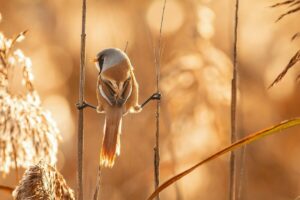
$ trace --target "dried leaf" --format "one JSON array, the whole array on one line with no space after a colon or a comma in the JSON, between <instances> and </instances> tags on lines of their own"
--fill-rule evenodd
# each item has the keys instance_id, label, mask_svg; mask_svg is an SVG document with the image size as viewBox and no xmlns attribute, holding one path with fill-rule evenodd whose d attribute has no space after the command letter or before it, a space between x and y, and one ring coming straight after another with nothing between
<instances>
[{"instance_id":1,"label":"dried leaf","mask_svg":"<svg viewBox=\"0 0 300 200\"><path fill-rule=\"evenodd\" d=\"M285 68L277 77L269 87L270 88L280 81L286 74L290 68L294 66L296 63L300 61L300 49L291 59L288 64Z\"/></svg>"},{"instance_id":2,"label":"dried leaf","mask_svg":"<svg viewBox=\"0 0 300 200\"><path fill-rule=\"evenodd\" d=\"M148 199L148 200L152 200L153 199L162 191L180 179L189 174L196 169L204 164L217 158L226 153L237 149L245 145L255 141L263 137L277 133L281 132L281 131L295 126L300 125L300 118L290 120L281 122L281 123L271 127L254 133L240 140L221 150L202 161L193 166L179 174L171 178L165 182L160 186L152 193Z\"/></svg>"}]
</instances>

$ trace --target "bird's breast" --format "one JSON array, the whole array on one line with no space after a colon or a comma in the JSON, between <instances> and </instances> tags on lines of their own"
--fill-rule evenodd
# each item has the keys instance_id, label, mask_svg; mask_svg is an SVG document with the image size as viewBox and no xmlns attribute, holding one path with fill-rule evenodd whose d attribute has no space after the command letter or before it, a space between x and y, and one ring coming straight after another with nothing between
<instances>
[{"instance_id":1,"label":"bird's breast","mask_svg":"<svg viewBox=\"0 0 300 200\"><path fill-rule=\"evenodd\" d=\"M101 76L108 80L113 81L117 83L124 82L130 75L130 65L125 59L124 61L116 65L112 66L108 68L104 71L101 74Z\"/></svg>"}]
</instances>

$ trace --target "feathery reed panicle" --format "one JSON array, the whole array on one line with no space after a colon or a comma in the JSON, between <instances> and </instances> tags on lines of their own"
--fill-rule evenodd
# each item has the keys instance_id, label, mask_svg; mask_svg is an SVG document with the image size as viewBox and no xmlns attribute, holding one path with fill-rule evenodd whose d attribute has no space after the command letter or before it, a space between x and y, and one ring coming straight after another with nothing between
<instances>
[{"instance_id":1,"label":"feathery reed panicle","mask_svg":"<svg viewBox=\"0 0 300 200\"><path fill-rule=\"evenodd\" d=\"M278 21L285 17L286 16L291 14L295 14L296 12L300 12L300 0L289 0L281 2L280 2L271 6L273 8L281 6L286 6L288 10L285 13L281 14L277 20ZM299 49L290 60L289 62L279 75L274 80L269 87L270 88L274 86L277 83L282 80L282 79L292 67L296 65L300 60L300 49ZM292 41L296 39L300 36L300 33L298 32L294 34L291 39ZM299 74L298 78L300 76Z\"/></svg>"},{"instance_id":2,"label":"feathery reed panicle","mask_svg":"<svg viewBox=\"0 0 300 200\"><path fill-rule=\"evenodd\" d=\"M43 161L41 161L36 165L32 166L28 169L26 171L19 185L13 192L13 196L15 200L25 200L23 199L32 200L52 200L56 199L63 200L75 200L72 188L69 188L62 175L57 171L55 167L47 164Z\"/></svg>"},{"instance_id":3,"label":"feathery reed panicle","mask_svg":"<svg viewBox=\"0 0 300 200\"><path fill-rule=\"evenodd\" d=\"M269 87L270 88L280 81L285 76L289 69L293 67L296 63L300 61L300 50L298 50L298 51L290 60L288 64L281 73L280 73Z\"/></svg>"},{"instance_id":4,"label":"feathery reed panicle","mask_svg":"<svg viewBox=\"0 0 300 200\"><path fill-rule=\"evenodd\" d=\"M20 49L15 50L14 47L16 43L22 41L27 31L23 31L15 37L11 39L6 38L3 33L0 32L0 105L1 109L0 114L0 171L7 174L11 168L16 168L21 167L28 168L33 162L37 162L42 158L49 163L54 164L56 163L56 158L59 135L59 131L49 112L41 107L41 103L40 98L37 92L34 88L33 81L34 77L31 71L32 69L32 64L30 58L26 57ZM22 83L25 89L26 93L13 94L10 88L10 75L14 76L14 69L19 69L22 74Z\"/></svg>"},{"instance_id":5,"label":"feathery reed panicle","mask_svg":"<svg viewBox=\"0 0 300 200\"><path fill-rule=\"evenodd\" d=\"M281 6L286 6L288 10L284 13L280 15L276 21L279 21L285 17L289 15L300 11L300 5L299 7L300 1L300 0L288 0L286 1L280 2L275 4L271 6L273 8Z\"/></svg>"}]
</instances>

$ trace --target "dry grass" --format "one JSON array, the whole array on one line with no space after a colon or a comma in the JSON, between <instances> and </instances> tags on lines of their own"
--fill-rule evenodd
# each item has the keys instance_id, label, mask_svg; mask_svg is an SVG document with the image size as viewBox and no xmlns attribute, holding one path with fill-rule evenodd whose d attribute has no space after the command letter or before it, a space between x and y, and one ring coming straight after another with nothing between
<instances>
[{"instance_id":1,"label":"dry grass","mask_svg":"<svg viewBox=\"0 0 300 200\"><path fill-rule=\"evenodd\" d=\"M32 163L37 163L42 157L47 163L56 164L56 158L59 134L56 124L48 111L41 107L40 97L34 87L33 82L34 77L31 71L32 69L32 64L30 58L26 57L20 49L15 50L16 43L22 41L26 32L25 31L10 39L6 38L3 33L0 32L0 105L1 109L0 114L0 171L7 173L13 168L23 167L25 168L29 167ZM20 70L22 74L22 80L17 80L21 82L25 89L25 93L12 94L10 83L11 80L10 75L14 76L14 69Z\"/></svg>"},{"instance_id":2,"label":"dry grass","mask_svg":"<svg viewBox=\"0 0 300 200\"><path fill-rule=\"evenodd\" d=\"M287 7L287 11L280 15L277 20L278 21L289 15L300 11L300 1L298 0L286 0L288 1L283 1L275 4L271 6L273 8L282 6L286 6Z\"/></svg>"},{"instance_id":3,"label":"dry grass","mask_svg":"<svg viewBox=\"0 0 300 200\"><path fill-rule=\"evenodd\" d=\"M15 200L53 200L57 199L62 200L75 200L73 192L69 187L61 174L57 171L55 167L47 164L43 161L42 161L37 164L31 167L26 171L19 185L13 192L13 196Z\"/></svg>"},{"instance_id":4,"label":"dry grass","mask_svg":"<svg viewBox=\"0 0 300 200\"><path fill-rule=\"evenodd\" d=\"M282 80L282 79L287 73L290 68L291 68L300 61L300 49L290 60L288 64L281 73L280 73L269 87L269 88L273 86L281 80Z\"/></svg>"},{"instance_id":5,"label":"dry grass","mask_svg":"<svg viewBox=\"0 0 300 200\"><path fill-rule=\"evenodd\" d=\"M239 140L224 148L216 153L215 153L198 163L171 178L166 181L161 185L152 193L148 199L148 200L152 200L155 197L162 191L180 179L189 174L199 167L208 162L214 160L219 157L226 153L231 152L246 145L258 140L262 138L273 134L278 133L286 129L300 125L300 118L296 118L291 120L287 120L273 126L251 134Z\"/></svg>"},{"instance_id":6,"label":"dry grass","mask_svg":"<svg viewBox=\"0 0 300 200\"><path fill-rule=\"evenodd\" d=\"M284 6L286 7L287 11L280 15L278 19L276 20L278 21L289 15L294 14L300 12L300 0L288 0L286 1L280 2L271 6L273 8ZM290 69L300 61L300 49L290 60L286 67L283 70L275 79L271 84L269 87L270 88L280 81L287 73ZM293 35L291 40L293 41L294 40L299 37L300 33L298 32ZM300 76L299 74L298 78Z\"/></svg>"}]
</instances>

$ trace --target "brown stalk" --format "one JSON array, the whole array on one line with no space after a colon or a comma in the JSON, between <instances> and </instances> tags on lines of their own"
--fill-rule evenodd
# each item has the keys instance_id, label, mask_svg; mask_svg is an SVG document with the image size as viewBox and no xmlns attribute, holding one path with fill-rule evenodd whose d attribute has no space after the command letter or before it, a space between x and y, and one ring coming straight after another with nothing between
<instances>
[{"instance_id":1,"label":"brown stalk","mask_svg":"<svg viewBox=\"0 0 300 200\"><path fill-rule=\"evenodd\" d=\"M98 170L96 184L96 188L94 193L93 200L98 200L99 198L99 194L101 182L101 167L99 164Z\"/></svg>"},{"instance_id":2,"label":"brown stalk","mask_svg":"<svg viewBox=\"0 0 300 200\"><path fill-rule=\"evenodd\" d=\"M83 150L84 138L84 132L83 119L84 121L83 109L79 109L78 114L78 135L77 133L78 139L77 149L78 151L78 161L77 184L77 199L79 200L83 200L83 154L84 148ZM85 30L86 20L86 0L82 0L82 22L81 39L80 60L80 73L79 94L79 106L83 106L84 97L85 75L85 50L86 34Z\"/></svg>"},{"instance_id":3,"label":"brown stalk","mask_svg":"<svg viewBox=\"0 0 300 200\"><path fill-rule=\"evenodd\" d=\"M158 188L159 184L159 177L160 157L160 153L159 155L160 149L159 145L160 133L160 104L161 104L160 100L157 101L156 110L156 131L155 138L154 157L154 174L155 184L154 182L155 189ZM161 48L162 30L164 18L165 9L166 5L166 0L164 0L163 8L162 12L160 28L158 46L158 56L157 53L155 57L156 73L156 89L157 93L160 93L160 70L161 52ZM158 200L159 200L159 195L155 198Z\"/></svg>"},{"instance_id":4,"label":"brown stalk","mask_svg":"<svg viewBox=\"0 0 300 200\"><path fill-rule=\"evenodd\" d=\"M0 185L0 190L7 191L5 192L12 193L14 190L14 188L7 186Z\"/></svg>"},{"instance_id":5,"label":"brown stalk","mask_svg":"<svg viewBox=\"0 0 300 200\"><path fill-rule=\"evenodd\" d=\"M237 138L236 128L237 124L236 120L237 106L237 55L238 35L238 24L239 20L238 16L239 8L239 0L236 0L235 8L234 33L233 54L233 76L232 80L231 97L231 143L235 142ZM229 191L229 199L231 200L235 200L236 198L236 187L237 187L236 183L237 179L236 164L236 155L234 151L232 151L230 155L230 170Z\"/></svg>"}]
</instances>

